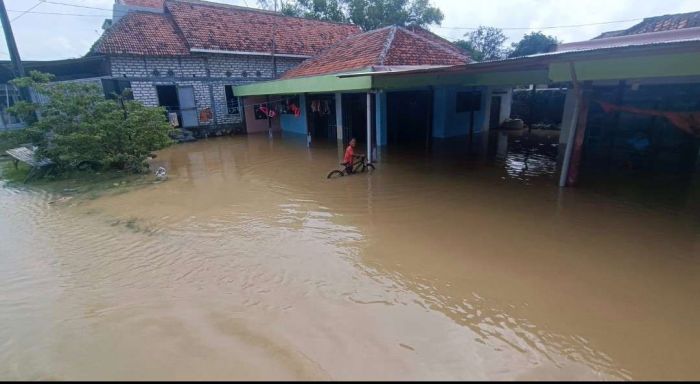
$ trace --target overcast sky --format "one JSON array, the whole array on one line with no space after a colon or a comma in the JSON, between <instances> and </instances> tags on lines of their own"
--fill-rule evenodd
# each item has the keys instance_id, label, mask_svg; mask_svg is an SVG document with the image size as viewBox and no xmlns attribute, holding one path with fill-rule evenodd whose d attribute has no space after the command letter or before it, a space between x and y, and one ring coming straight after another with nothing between
<instances>
[{"instance_id":1,"label":"overcast sky","mask_svg":"<svg viewBox=\"0 0 700 384\"><path fill-rule=\"evenodd\" d=\"M431 28L435 33L450 39L459 38L470 30L454 28L472 28L481 25L497 26L504 29L511 42L516 41L525 33L542 29L545 33L553 35L566 42L590 39L605 31L627 28L640 20L590 26L548 29L542 28L556 26L566 26L636 19L664 14L700 11L700 0L480 0L432 0L446 15L441 27ZM55 2L101 9L82 8L36 0L5 0L14 31L22 58L26 60L46 60L79 57L85 54L102 32L101 26L105 18L110 18L113 0L48 0ZM240 5L255 5L257 0L219 0L217 2ZM0 45L0 59L9 59L4 37ZM35 6L30 13L21 13Z\"/></svg>"}]
</instances>

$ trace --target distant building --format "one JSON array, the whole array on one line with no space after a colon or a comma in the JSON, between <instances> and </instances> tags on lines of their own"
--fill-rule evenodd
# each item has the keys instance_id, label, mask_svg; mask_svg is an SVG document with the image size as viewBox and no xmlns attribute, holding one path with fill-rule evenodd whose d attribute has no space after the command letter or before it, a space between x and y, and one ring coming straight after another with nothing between
<instances>
[{"instance_id":1,"label":"distant building","mask_svg":"<svg viewBox=\"0 0 700 384\"><path fill-rule=\"evenodd\" d=\"M272 80L331 45L360 32L358 26L290 17L274 12L195 0L115 0L113 20L105 23L105 32L89 52L88 56L105 56L109 61L109 73L103 81L106 89L118 92L130 87L134 98L148 106L165 106L169 112L176 114L181 126L187 128L240 130L242 120L241 107L232 90L232 86L265 80Z\"/></svg>"}]
</instances>

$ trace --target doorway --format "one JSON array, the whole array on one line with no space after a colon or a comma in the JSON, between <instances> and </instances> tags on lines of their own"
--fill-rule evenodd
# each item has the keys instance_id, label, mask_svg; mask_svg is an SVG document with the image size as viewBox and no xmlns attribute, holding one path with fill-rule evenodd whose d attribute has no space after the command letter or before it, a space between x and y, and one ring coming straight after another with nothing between
<instances>
[{"instance_id":1,"label":"doorway","mask_svg":"<svg viewBox=\"0 0 700 384\"><path fill-rule=\"evenodd\" d=\"M194 88L190 86L179 87L175 85L158 85L156 88L158 98L159 106L165 107L167 113L176 113L178 118L179 126L186 128L196 127L199 125L194 92Z\"/></svg>"},{"instance_id":2,"label":"doorway","mask_svg":"<svg viewBox=\"0 0 700 384\"><path fill-rule=\"evenodd\" d=\"M335 140L337 133L336 129L337 125L336 118L335 94L320 94L318 95L308 95L307 110L309 133L313 139L330 140Z\"/></svg>"},{"instance_id":3,"label":"doorway","mask_svg":"<svg viewBox=\"0 0 700 384\"><path fill-rule=\"evenodd\" d=\"M428 91L409 91L405 92L393 92L387 94L387 138L388 144L398 144L412 146L423 146L429 144L432 134L432 109L433 99L432 92Z\"/></svg>"}]
</instances>

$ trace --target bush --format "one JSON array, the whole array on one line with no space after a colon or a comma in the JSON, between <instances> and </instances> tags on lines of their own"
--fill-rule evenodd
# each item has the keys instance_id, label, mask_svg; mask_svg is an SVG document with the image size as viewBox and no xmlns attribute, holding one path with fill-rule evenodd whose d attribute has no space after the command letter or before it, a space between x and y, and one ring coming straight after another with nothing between
<instances>
[{"instance_id":1,"label":"bush","mask_svg":"<svg viewBox=\"0 0 700 384\"><path fill-rule=\"evenodd\" d=\"M19 102L8 110L25 121L34 122L24 130L7 133L5 137L5 143L31 142L39 148L36 156L45 157L53 161L58 172L81 168L87 164L93 168L126 170L133 172L140 172L146 169L145 160L152 151L164 148L172 143L170 136L172 129L167 121L164 109L148 107L120 96L113 100L106 99L97 85L82 83L48 83L52 76L33 71L29 77L12 80L13 84L19 87L30 87L47 101L42 103Z\"/></svg>"}]
</instances>

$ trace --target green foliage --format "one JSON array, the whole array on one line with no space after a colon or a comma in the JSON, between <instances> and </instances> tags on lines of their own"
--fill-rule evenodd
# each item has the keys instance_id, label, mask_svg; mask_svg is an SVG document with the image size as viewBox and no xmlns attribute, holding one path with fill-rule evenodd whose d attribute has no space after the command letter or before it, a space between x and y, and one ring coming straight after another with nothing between
<instances>
[{"instance_id":1,"label":"green foliage","mask_svg":"<svg viewBox=\"0 0 700 384\"><path fill-rule=\"evenodd\" d=\"M438 8L431 5L429 0L279 0L277 4L277 9L286 15L338 22L349 22L357 25L366 31L390 25L428 26L434 24L440 24L444 18L444 14ZM265 9L275 9L275 0L258 0L259 5Z\"/></svg>"},{"instance_id":2,"label":"green foliage","mask_svg":"<svg viewBox=\"0 0 700 384\"><path fill-rule=\"evenodd\" d=\"M512 44L512 50L509 54L509 57L518 57L541 53L551 52L560 42L556 37L543 34L542 32L534 32L525 35L519 42Z\"/></svg>"},{"instance_id":3,"label":"green foliage","mask_svg":"<svg viewBox=\"0 0 700 384\"><path fill-rule=\"evenodd\" d=\"M145 169L145 160L152 151L166 147L172 143L169 135L172 130L165 117L165 111L161 108L148 108L137 102L126 100L122 97L112 100L105 99L98 86L84 83L48 83L49 77L44 74L33 73L28 77L15 80L14 84L29 87L46 99L45 103L32 104L32 108L42 117L26 129L9 133L5 137L5 143L31 142L39 147L37 155L51 159L60 173L87 165L95 169L115 169L139 172ZM15 108L13 112L20 113L28 108L23 104L21 108Z\"/></svg>"},{"instance_id":4,"label":"green foliage","mask_svg":"<svg viewBox=\"0 0 700 384\"><path fill-rule=\"evenodd\" d=\"M471 41L467 40L458 40L453 42L456 46L468 53L472 60L479 61L483 61L483 54L475 49Z\"/></svg>"},{"instance_id":5,"label":"green foliage","mask_svg":"<svg viewBox=\"0 0 700 384\"><path fill-rule=\"evenodd\" d=\"M478 29L466 34L467 40L459 40L454 43L469 53L472 59L476 61L488 61L501 59L506 57L508 53L504 46L507 38L501 29L494 27L480 26Z\"/></svg>"}]
</instances>

